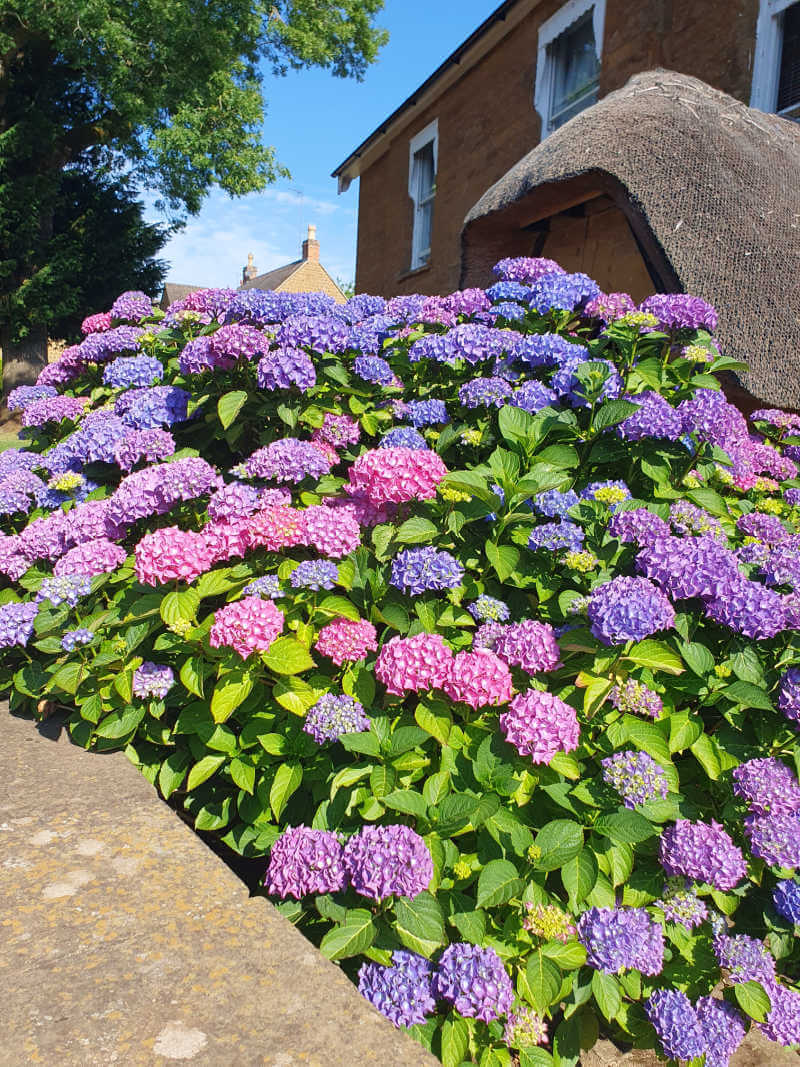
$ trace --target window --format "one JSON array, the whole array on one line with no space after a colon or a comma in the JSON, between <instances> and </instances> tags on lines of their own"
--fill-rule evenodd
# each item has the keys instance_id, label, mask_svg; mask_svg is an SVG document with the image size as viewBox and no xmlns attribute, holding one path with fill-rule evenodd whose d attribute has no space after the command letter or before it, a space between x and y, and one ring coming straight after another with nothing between
<instances>
[{"instance_id":1,"label":"window","mask_svg":"<svg viewBox=\"0 0 800 1067\"><path fill-rule=\"evenodd\" d=\"M800 122L800 0L761 0L757 26L756 46L750 104L764 111L777 113L783 117Z\"/></svg>"},{"instance_id":2,"label":"window","mask_svg":"<svg viewBox=\"0 0 800 1067\"><path fill-rule=\"evenodd\" d=\"M436 186L438 135L438 121L434 120L410 141L409 152L409 194L413 203L413 219L411 269L423 267L429 262L431 253L433 210Z\"/></svg>"},{"instance_id":3,"label":"window","mask_svg":"<svg viewBox=\"0 0 800 1067\"><path fill-rule=\"evenodd\" d=\"M605 7L605 0L570 0L539 28L537 65L534 104L542 119L542 139L598 99L599 79Z\"/></svg>"}]
</instances>

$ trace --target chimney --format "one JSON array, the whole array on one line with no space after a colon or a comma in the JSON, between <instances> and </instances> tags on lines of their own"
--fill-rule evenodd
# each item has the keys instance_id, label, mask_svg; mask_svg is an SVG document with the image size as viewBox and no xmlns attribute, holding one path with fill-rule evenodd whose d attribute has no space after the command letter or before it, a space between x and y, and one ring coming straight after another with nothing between
<instances>
[{"instance_id":1,"label":"chimney","mask_svg":"<svg viewBox=\"0 0 800 1067\"><path fill-rule=\"evenodd\" d=\"M302 244L302 259L306 261L320 262L320 245L316 238L316 226L309 223L307 239Z\"/></svg>"},{"instance_id":2,"label":"chimney","mask_svg":"<svg viewBox=\"0 0 800 1067\"><path fill-rule=\"evenodd\" d=\"M248 253L247 262L247 266L242 269L242 285L257 276L257 269L255 266L253 253Z\"/></svg>"}]
</instances>

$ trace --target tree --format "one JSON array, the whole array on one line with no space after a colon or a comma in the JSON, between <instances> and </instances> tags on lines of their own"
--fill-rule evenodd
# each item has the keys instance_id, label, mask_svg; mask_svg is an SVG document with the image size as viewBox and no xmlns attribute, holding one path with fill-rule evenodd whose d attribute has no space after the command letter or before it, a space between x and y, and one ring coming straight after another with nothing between
<instances>
[{"instance_id":1,"label":"tree","mask_svg":"<svg viewBox=\"0 0 800 1067\"><path fill-rule=\"evenodd\" d=\"M263 112L261 63L277 75L310 66L330 69L334 75L361 78L387 36L372 23L384 0L147 0L0 0L0 346L4 351L6 386L26 372L25 360L41 363L49 307L35 298L50 267L47 257L63 170L71 166L123 174L138 187L156 191L173 214L196 213L214 184L236 196L261 189L287 171L278 162L273 148L260 143Z\"/></svg>"}]
</instances>

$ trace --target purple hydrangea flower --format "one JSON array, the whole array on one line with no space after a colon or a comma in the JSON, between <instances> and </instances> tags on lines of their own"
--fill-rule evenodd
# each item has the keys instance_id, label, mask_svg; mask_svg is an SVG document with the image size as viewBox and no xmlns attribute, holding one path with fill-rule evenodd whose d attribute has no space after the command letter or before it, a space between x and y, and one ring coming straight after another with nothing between
<instances>
[{"instance_id":1,"label":"purple hydrangea flower","mask_svg":"<svg viewBox=\"0 0 800 1067\"><path fill-rule=\"evenodd\" d=\"M312 829L304 825L287 829L273 844L264 883L268 893L283 898L290 896L298 900L311 893L320 894L339 891L347 884L347 877L343 861L343 849L336 835L332 832Z\"/></svg>"},{"instance_id":2,"label":"purple hydrangea flower","mask_svg":"<svg viewBox=\"0 0 800 1067\"><path fill-rule=\"evenodd\" d=\"M800 866L800 816L795 812L783 814L773 814L761 816L747 816L744 821L745 831L748 838L751 852L769 865L790 868Z\"/></svg>"},{"instance_id":3,"label":"purple hydrangea flower","mask_svg":"<svg viewBox=\"0 0 800 1067\"><path fill-rule=\"evenodd\" d=\"M157 358L142 355L130 357L118 357L105 366L103 373L103 383L114 388L148 387L163 379L164 367Z\"/></svg>"},{"instance_id":4,"label":"purple hydrangea flower","mask_svg":"<svg viewBox=\"0 0 800 1067\"><path fill-rule=\"evenodd\" d=\"M800 807L800 786L795 775L786 765L776 758L759 758L744 762L733 770L733 793L746 800L752 812L758 815L786 814L798 811Z\"/></svg>"},{"instance_id":5,"label":"purple hydrangea flower","mask_svg":"<svg viewBox=\"0 0 800 1067\"><path fill-rule=\"evenodd\" d=\"M178 502L191 500L223 486L222 479L206 461L198 457L187 458L146 468L126 476L108 503L104 519L122 527L131 525L139 519L155 514L167 514Z\"/></svg>"},{"instance_id":6,"label":"purple hydrangea flower","mask_svg":"<svg viewBox=\"0 0 800 1067\"><path fill-rule=\"evenodd\" d=\"M364 712L363 706L350 696L328 692L321 697L309 710L304 721L303 730L312 736L319 745L327 741L334 741L344 734L357 733L368 730L371 722Z\"/></svg>"},{"instance_id":7,"label":"purple hydrangea flower","mask_svg":"<svg viewBox=\"0 0 800 1067\"><path fill-rule=\"evenodd\" d=\"M126 320L136 323L143 319L151 316L153 312L152 300L143 291L126 291L116 298L110 310L111 319Z\"/></svg>"},{"instance_id":8,"label":"purple hydrangea flower","mask_svg":"<svg viewBox=\"0 0 800 1067\"><path fill-rule=\"evenodd\" d=\"M463 580L464 568L450 553L439 551L430 546L419 549L410 549L399 552L392 562L390 583L413 597L428 591L437 592L458 587Z\"/></svg>"},{"instance_id":9,"label":"purple hydrangea flower","mask_svg":"<svg viewBox=\"0 0 800 1067\"><path fill-rule=\"evenodd\" d=\"M482 406L491 407L502 407L512 393L510 385L501 378L491 377L489 378L475 378L463 384L459 390L459 400L463 406L472 409Z\"/></svg>"},{"instance_id":10,"label":"purple hydrangea flower","mask_svg":"<svg viewBox=\"0 0 800 1067\"><path fill-rule=\"evenodd\" d=\"M729 972L730 980L735 984L751 981L757 981L764 985L769 985L775 981L775 960L760 940L744 934L731 937L723 934L714 939L713 945L720 967Z\"/></svg>"},{"instance_id":11,"label":"purple hydrangea flower","mask_svg":"<svg viewBox=\"0 0 800 1067\"><path fill-rule=\"evenodd\" d=\"M800 489L794 488L790 488L783 491L783 496L787 504L788 504L792 507L796 507L800 505Z\"/></svg>"},{"instance_id":12,"label":"purple hydrangea flower","mask_svg":"<svg viewBox=\"0 0 800 1067\"><path fill-rule=\"evenodd\" d=\"M85 364L106 362L115 355L126 352L134 352L140 349L139 339L145 331L141 327L135 326L121 325L103 332L90 334L77 346L76 361ZM62 360L66 353L62 353Z\"/></svg>"},{"instance_id":13,"label":"purple hydrangea flower","mask_svg":"<svg viewBox=\"0 0 800 1067\"><path fill-rule=\"evenodd\" d=\"M56 388L50 385L21 385L11 390L8 395L6 405L9 411L24 411L27 406L42 399L52 398L58 395Z\"/></svg>"},{"instance_id":14,"label":"purple hydrangea flower","mask_svg":"<svg viewBox=\"0 0 800 1067\"><path fill-rule=\"evenodd\" d=\"M677 441L683 433L682 418L676 409L672 407L664 397L653 391L645 391L634 396L626 398L639 405L639 409L618 425L617 434L626 441L638 441L649 438L659 438Z\"/></svg>"},{"instance_id":15,"label":"purple hydrangea flower","mask_svg":"<svg viewBox=\"0 0 800 1067\"><path fill-rule=\"evenodd\" d=\"M713 333L717 325L717 314L714 308L701 298L679 293L680 294L656 294L644 300L640 305L640 310L655 316L661 329L666 330L687 329L696 330L702 328Z\"/></svg>"},{"instance_id":16,"label":"purple hydrangea flower","mask_svg":"<svg viewBox=\"0 0 800 1067\"><path fill-rule=\"evenodd\" d=\"M617 685L610 691L610 699L613 706L624 714L636 714L656 719L660 716L663 709L663 703L660 696L641 682L629 677L622 686Z\"/></svg>"},{"instance_id":17,"label":"purple hydrangea flower","mask_svg":"<svg viewBox=\"0 0 800 1067\"><path fill-rule=\"evenodd\" d=\"M435 1011L436 1003L432 994L433 966L427 959L414 953L402 950L395 950L392 956L393 966L387 967L372 963L363 963L358 974L358 988L360 993L397 1027L409 1026L423 1023L427 1017Z\"/></svg>"},{"instance_id":18,"label":"purple hydrangea flower","mask_svg":"<svg viewBox=\"0 0 800 1067\"><path fill-rule=\"evenodd\" d=\"M237 518L249 516L258 508L260 499L260 492L253 487L239 482L232 482L215 491L208 502L208 515L211 520L217 522L229 522Z\"/></svg>"},{"instance_id":19,"label":"purple hydrangea flower","mask_svg":"<svg viewBox=\"0 0 800 1067\"><path fill-rule=\"evenodd\" d=\"M246 470L249 477L272 479L283 482L301 482L305 477L319 478L330 472L331 460L311 443L294 438L286 437L254 452L246 461Z\"/></svg>"},{"instance_id":20,"label":"purple hydrangea flower","mask_svg":"<svg viewBox=\"0 0 800 1067\"><path fill-rule=\"evenodd\" d=\"M659 796L664 799L669 791L663 768L652 759L647 753L642 751L627 750L615 754L602 760L603 779L621 795L625 808L633 808Z\"/></svg>"},{"instance_id":21,"label":"purple hydrangea flower","mask_svg":"<svg viewBox=\"0 0 800 1067\"><path fill-rule=\"evenodd\" d=\"M383 448L396 448L427 449L428 447L424 437L416 430L412 427L397 427L385 433L378 443L378 447Z\"/></svg>"},{"instance_id":22,"label":"purple hydrangea flower","mask_svg":"<svg viewBox=\"0 0 800 1067\"><path fill-rule=\"evenodd\" d=\"M479 1019L488 1022L510 1012L513 1000L513 987L500 958L491 947L484 948L466 943L454 943L447 947L439 960L433 982L433 989L436 996L451 1003L462 1016Z\"/></svg>"},{"instance_id":23,"label":"purple hydrangea flower","mask_svg":"<svg viewBox=\"0 0 800 1067\"><path fill-rule=\"evenodd\" d=\"M33 633L34 622L39 610L39 604L31 602L11 602L0 605L0 648L6 648L18 645L25 646Z\"/></svg>"},{"instance_id":24,"label":"purple hydrangea flower","mask_svg":"<svg viewBox=\"0 0 800 1067\"><path fill-rule=\"evenodd\" d=\"M600 294L600 287L584 273L569 273L551 272L540 276L532 285L528 301L530 306L541 313L556 310L573 311Z\"/></svg>"},{"instance_id":25,"label":"purple hydrangea flower","mask_svg":"<svg viewBox=\"0 0 800 1067\"><path fill-rule=\"evenodd\" d=\"M686 536L695 535L708 535L720 540L722 544L727 544L727 538L719 521L702 509L685 500L680 500L670 505L670 522L675 533Z\"/></svg>"},{"instance_id":26,"label":"purple hydrangea flower","mask_svg":"<svg viewBox=\"0 0 800 1067\"><path fill-rule=\"evenodd\" d=\"M279 347L269 352L259 360L257 372L257 380L259 388L272 391L279 389L288 389L295 386L302 391L310 389L316 384L316 371L312 360L301 348Z\"/></svg>"},{"instance_id":27,"label":"purple hydrangea flower","mask_svg":"<svg viewBox=\"0 0 800 1067\"><path fill-rule=\"evenodd\" d=\"M535 414L547 407L558 407L558 398L555 392L543 383L533 380L524 383L514 390L508 399L508 403L531 414Z\"/></svg>"},{"instance_id":28,"label":"purple hydrangea flower","mask_svg":"<svg viewBox=\"0 0 800 1067\"><path fill-rule=\"evenodd\" d=\"M800 668L792 667L785 671L780 680L778 694L778 707L787 719L795 723L800 721Z\"/></svg>"},{"instance_id":29,"label":"purple hydrangea flower","mask_svg":"<svg viewBox=\"0 0 800 1067\"><path fill-rule=\"evenodd\" d=\"M789 586L794 591L800 590L800 550L791 546L783 545L772 549L764 562L762 573L767 584L774 586Z\"/></svg>"},{"instance_id":30,"label":"purple hydrangea flower","mask_svg":"<svg viewBox=\"0 0 800 1067\"><path fill-rule=\"evenodd\" d=\"M474 634L472 645L473 649L487 649L493 651L498 637L508 628L499 622L488 622L479 627Z\"/></svg>"},{"instance_id":31,"label":"purple hydrangea flower","mask_svg":"<svg viewBox=\"0 0 800 1067\"><path fill-rule=\"evenodd\" d=\"M745 535L753 537L770 545L778 545L786 541L789 537L789 532L777 516L755 512L751 512L738 518L736 524L738 530Z\"/></svg>"},{"instance_id":32,"label":"purple hydrangea flower","mask_svg":"<svg viewBox=\"0 0 800 1067\"><path fill-rule=\"evenodd\" d=\"M662 899L655 903L663 912L666 920L683 925L686 929L690 930L701 924L708 916L708 910L702 899L680 879L673 879L665 885Z\"/></svg>"},{"instance_id":33,"label":"purple hydrangea flower","mask_svg":"<svg viewBox=\"0 0 800 1067\"><path fill-rule=\"evenodd\" d=\"M659 537L647 544L637 555L636 568L655 582L674 600L699 597L712 598L718 594L725 595L740 579L737 556L712 537L682 538L667 536Z\"/></svg>"},{"instance_id":34,"label":"purple hydrangea flower","mask_svg":"<svg viewBox=\"0 0 800 1067\"><path fill-rule=\"evenodd\" d=\"M624 292L605 293L601 292L598 296L587 302L582 313L587 317L597 319L606 325L637 309L635 303L630 295Z\"/></svg>"},{"instance_id":35,"label":"purple hydrangea flower","mask_svg":"<svg viewBox=\"0 0 800 1067\"><path fill-rule=\"evenodd\" d=\"M793 880L787 879L778 882L773 892L773 903L778 914L795 924L800 923L800 884Z\"/></svg>"},{"instance_id":36,"label":"purple hydrangea flower","mask_svg":"<svg viewBox=\"0 0 800 1067\"><path fill-rule=\"evenodd\" d=\"M556 261L542 257L511 257L500 260L493 268L493 273L504 280L525 283L530 283L535 281L544 274L559 273L566 273Z\"/></svg>"},{"instance_id":37,"label":"purple hydrangea flower","mask_svg":"<svg viewBox=\"0 0 800 1067\"><path fill-rule=\"evenodd\" d=\"M775 983L768 990L771 1003L771 1008L765 1023L759 1024L761 1030L768 1039L787 1047L800 1044L800 992Z\"/></svg>"},{"instance_id":38,"label":"purple hydrangea flower","mask_svg":"<svg viewBox=\"0 0 800 1067\"><path fill-rule=\"evenodd\" d=\"M186 421L188 405L191 396L186 390L172 386L156 386L151 388L131 389L118 398L115 404L115 413L121 416L126 424L137 429L153 429L171 426L176 423Z\"/></svg>"},{"instance_id":39,"label":"purple hydrangea flower","mask_svg":"<svg viewBox=\"0 0 800 1067\"><path fill-rule=\"evenodd\" d=\"M615 511L609 523L609 533L623 543L634 543L640 546L650 545L659 538L669 536L669 527L664 520L644 507L639 507L635 509Z\"/></svg>"},{"instance_id":40,"label":"purple hydrangea flower","mask_svg":"<svg viewBox=\"0 0 800 1067\"><path fill-rule=\"evenodd\" d=\"M518 666L530 674L551 671L560 664L560 652L553 629L549 624L527 619L517 623L504 626L495 638L493 651L510 666Z\"/></svg>"},{"instance_id":41,"label":"purple hydrangea flower","mask_svg":"<svg viewBox=\"0 0 800 1067\"><path fill-rule=\"evenodd\" d=\"M244 596L258 595L263 598L276 599L283 597L285 595L280 586L280 580L277 575L264 575L249 583L242 591Z\"/></svg>"},{"instance_id":42,"label":"purple hydrangea flower","mask_svg":"<svg viewBox=\"0 0 800 1067\"><path fill-rule=\"evenodd\" d=\"M741 850L719 824L712 820L711 824L680 819L661 833L659 859L667 874L673 876L682 875L724 891L734 888L747 874L746 864Z\"/></svg>"},{"instance_id":43,"label":"purple hydrangea flower","mask_svg":"<svg viewBox=\"0 0 800 1067\"><path fill-rule=\"evenodd\" d=\"M468 605L467 609L476 621L483 623L488 621L503 622L507 621L510 616L510 611L507 604L500 600L482 593L474 602Z\"/></svg>"},{"instance_id":44,"label":"purple hydrangea flower","mask_svg":"<svg viewBox=\"0 0 800 1067\"><path fill-rule=\"evenodd\" d=\"M562 366L568 364L575 365L587 359L587 349L582 345L570 342L558 334L547 333L543 334L531 334L521 337L514 349L514 357L533 368Z\"/></svg>"},{"instance_id":45,"label":"purple hydrangea flower","mask_svg":"<svg viewBox=\"0 0 800 1067\"><path fill-rule=\"evenodd\" d=\"M379 356L370 356L362 355L355 358L353 367L355 374L363 380L375 384L388 385L394 381L394 374L388 362Z\"/></svg>"},{"instance_id":46,"label":"purple hydrangea flower","mask_svg":"<svg viewBox=\"0 0 800 1067\"><path fill-rule=\"evenodd\" d=\"M305 347L321 355L328 353L343 353L349 346L351 330L345 319L336 314L312 314L300 313L287 317L279 330L277 338L280 345L294 348Z\"/></svg>"},{"instance_id":47,"label":"purple hydrangea flower","mask_svg":"<svg viewBox=\"0 0 800 1067\"><path fill-rule=\"evenodd\" d=\"M82 627L64 633L61 640L61 646L63 650L69 652L74 651L76 647L86 645L91 643L94 636L91 630Z\"/></svg>"},{"instance_id":48,"label":"purple hydrangea flower","mask_svg":"<svg viewBox=\"0 0 800 1067\"><path fill-rule=\"evenodd\" d=\"M639 641L652 634L673 627L675 620L674 610L668 599L655 585L643 578L622 576L594 589L589 597L588 614L593 635L606 645L619 644L629 641Z\"/></svg>"},{"instance_id":49,"label":"purple hydrangea flower","mask_svg":"<svg viewBox=\"0 0 800 1067\"><path fill-rule=\"evenodd\" d=\"M546 549L552 553L563 549L575 551L579 550L585 538L585 534L582 528L576 524L565 519L561 519L560 521L542 524L532 529L528 542L528 547L533 550Z\"/></svg>"},{"instance_id":50,"label":"purple hydrangea flower","mask_svg":"<svg viewBox=\"0 0 800 1067\"><path fill-rule=\"evenodd\" d=\"M432 858L423 839L411 828L401 825L366 825L346 843L344 850L344 864L353 888L361 895L377 901L393 895L413 898L428 887L433 876Z\"/></svg>"},{"instance_id":51,"label":"purple hydrangea flower","mask_svg":"<svg viewBox=\"0 0 800 1067\"><path fill-rule=\"evenodd\" d=\"M663 966L664 938L662 926L642 908L623 907L617 908L602 908L592 907L582 914L578 923L578 938L587 950L587 964L607 974L614 974L627 969L636 969L649 976L660 974Z\"/></svg>"},{"instance_id":52,"label":"purple hydrangea flower","mask_svg":"<svg viewBox=\"0 0 800 1067\"><path fill-rule=\"evenodd\" d=\"M645 1009L648 1017L656 1032L665 1056L670 1059L689 1061L704 1054L707 1044L697 1013L685 993L675 989L658 989L646 1000Z\"/></svg>"},{"instance_id":53,"label":"purple hydrangea flower","mask_svg":"<svg viewBox=\"0 0 800 1067\"><path fill-rule=\"evenodd\" d=\"M290 582L293 588L308 588L316 591L333 589L335 583L338 579L338 568L336 564L327 560L313 560L300 562L290 576Z\"/></svg>"},{"instance_id":54,"label":"purple hydrangea flower","mask_svg":"<svg viewBox=\"0 0 800 1067\"><path fill-rule=\"evenodd\" d=\"M727 628L754 639L763 639L772 637L786 628L787 622L785 605L780 595L756 582L740 577L721 590L717 589L717 595L706 607L707 616Z\"/></svg>"},{"instance_id":55,"label":"purple hydrangea flower","mask_svg":"<svg viewBox=\"0 0 800 1067\"><path fill-rule=\"evenodd\" d=\"M167 431L159 429L133 430L116 442L113 449L114 460L123 471L131 471L138 462L144 460L150 463L154 463L173 455L175 451L175 441L171 434Z\"/></svg>"},{"instance_id":56,"label":"purple hydrangea flower","mask_svg":"<svg viewBox=\"0 0 800 1067\"><path fill-rule=\"evenodd\" d=\"M705 1056L705 1067L728 1067L729 1061L744 1039L746 1031L741 1015L732 1005L721 999L717 999L712 996L700 997L696 1004L697 1016L706 1045Z\"/></svg>"},{"instance_id":57,"label":"purple hydrangea flower","mask_svg":"<svg viewBox=\"0 0 800 1067\"><path fill-rule=\"evenodd\" d=\"M145 660L134 672L133 683L133 694L142 699L152 697L163 701L174 684L174 673L170 667Z\"/></svg>"},{"instance_id":58,"label":"purple hydrangea flower","mask_svg":"<svg viewBox=\"0 0 800 1067\"><path fill-rule=\"evenodd\" d=\"M411 401L407 405L404 417L417 428L428 425L448 423L450 421L445 404L442 400L431 399L423 401Z\"/></svg>"}]
</instances>

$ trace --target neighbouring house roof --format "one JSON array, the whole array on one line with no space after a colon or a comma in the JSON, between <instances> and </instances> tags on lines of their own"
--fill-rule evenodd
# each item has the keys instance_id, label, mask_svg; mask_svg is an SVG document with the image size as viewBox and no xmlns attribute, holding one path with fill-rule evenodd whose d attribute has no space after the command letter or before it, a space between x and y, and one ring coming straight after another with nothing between
<instances>
[{"instance_id":1,"label":"neighbouring house roof","mask_svg":"<svg viewBox=\"0 0 800 1067\"><path fill-rule=\"evenodd\" d=\"M384 151L384 142L408 124L448 87L459 79L520 22L542 0L505 0L426 80L331 173L337 179L340 193L346 191L351 181L360 175Z\"/></svg>"},{"instance_id":2,"label":"neighbouring house roof","mask_svg":"<svg viewBox=\"0 0 800 1067\"><path fill-rule=\"evenodd\" d=\"M750 394L771 404L800 409L800 125L754 109L692 77L658 69L632 77L626 85L573 118L525 156L482 196L466 217L462 237L462 284L468 284L503 254L504 238L550 215L601 193L612 196L627 218L654 277L665 291L686 291L712 302L719 314L718 334L724 355L749 363L750 372L739 377Z\"/></svg>"},{"instance_id":3,"label":"neighbouring house roof","mask_svg":"<svg viewBox=\"0 0 800 1067\"><path fill-rule=\"evenodd\" d=\"M272 270L272 271L254 277L243 282L240 288L255 288L267 290L272 290L276 289L292 275L301 265L305 261L299 260L294 262Z\"/></svg>"}]
</instances>

